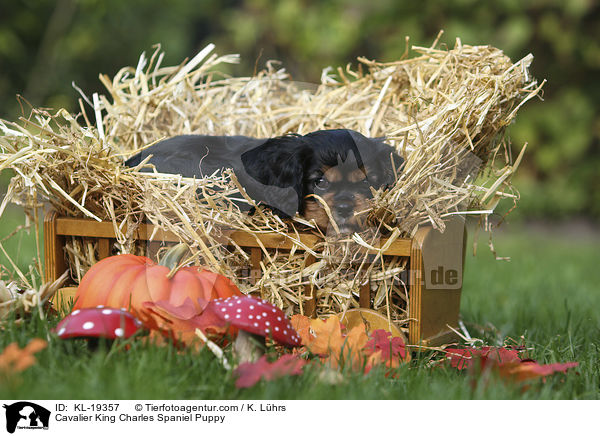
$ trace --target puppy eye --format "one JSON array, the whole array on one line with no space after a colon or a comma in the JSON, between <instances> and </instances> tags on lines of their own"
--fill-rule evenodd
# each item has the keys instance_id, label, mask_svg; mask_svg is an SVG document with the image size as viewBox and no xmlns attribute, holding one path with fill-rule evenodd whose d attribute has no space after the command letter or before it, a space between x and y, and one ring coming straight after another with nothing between
<instances>
[{"instance_id":1,"label":"puppy eye","mask_svg":"<svg viewBox=\"0 0 600 436\"><path fill-rule=\"evenodd\" d=\"M329 181L324 178L320 178L314 181L315 188L319 189L320 190L326 190L329 186Z\"/></svg>"},{"instance_id":2,"label":"puppy eye","mask_svg":"<svg viewBox=\"0 0 600 436\"><path fill-rule=\"evenodd\" d=\"M373 185L370 180L369 180L365 178L359 182L361 188L365 188L368 187L373 186Z\"/></svg>"}]
</instances>

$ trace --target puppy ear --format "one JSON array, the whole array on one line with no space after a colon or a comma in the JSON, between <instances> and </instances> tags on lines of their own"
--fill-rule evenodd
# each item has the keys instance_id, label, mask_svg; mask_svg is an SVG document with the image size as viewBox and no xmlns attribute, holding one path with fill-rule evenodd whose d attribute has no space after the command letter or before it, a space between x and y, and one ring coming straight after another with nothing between
<instances>
[{"instance_id":1,"label":"puppy ear","mask_svg":"<svg viewBox=\"0 0 600 436\"><path fill-rule=\"evenodd\" d=\"M313 153L309 146L299 137L286 136L269 139L265 143L242 154L242 171L237 175L250 197L265 204L286 217L292 217L298 212L302 213L304 192L305 170L312 161Z\"/></svg>"},{"instance_id":2,"label":"puppy ear","mask_svg":"<svg viewBox=\"0 0 600 436\"><path fill-rule=\"evenodd\" d=\"M367 175L373 186L377 189L381 187L390 187L395 183L397 176L404 166L404 159L399 155L393 147L384 142L385 138L368 138L357 132L349 131L358 149L363 162L367 171Z\"/></svg>"}]
</instances>

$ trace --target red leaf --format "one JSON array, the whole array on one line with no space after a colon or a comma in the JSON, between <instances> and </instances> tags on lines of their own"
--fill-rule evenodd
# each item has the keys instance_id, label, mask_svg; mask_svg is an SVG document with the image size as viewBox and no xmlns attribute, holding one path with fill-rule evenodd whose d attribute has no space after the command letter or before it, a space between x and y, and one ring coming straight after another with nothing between
<instances>
[{"instance_id":1,"label":"red leaf","mask_svg":"<svg viewBox=\"0 0 600 436\"><path fill-rule=\"evenodd\" d=\"M204 311L200 314L194 318L195 327L200 329L204 331L208 329L212 331L219 331L223 332L227 326L228 323L216 315L216 305L214 304L214 300L211 300L204 309ZM232 337L237 332L237 328L230 326L227 331Z\"/></svg>"},{"instance_id":2,"label":"red leaf","mask_svg":"<svg viewBox=\"0 0 600 436\"><path fill-rule=\"evenodd\" d=\"M487 347L488 349L483 356L500 364L503 364L511 362L520 362L519 351L514 349L507 349L503 347L497 348L491 347Z\"/></svg>"},{"instance_id":3,"label":"red leaf","mask_svg":"<svg viewBox=\"0 0 600 436\"><path fill-rule=\"evenodd\" d=\"M472 365L474 353L479 350L473 349L466 349L446 348L444 351L449 358L449 362L451 366L459 370L462 370L468 368Z\"/></svg>"},{"instance_id":4,"label":"red leaf","mask_svg":"<svg viewBox=\"0 0 600 436\"><path fill-rule=\"evenodd\" d=\"M563 363L555 363L544 365L543 364L542 369L550 374L552 374L558 372L566 373L567 370L579 366L579 362L567 362Z\"/></svg>"},{"instance_id":5,"label":"red leaf","mask_svg":"<svg viewBox=\"0 0 600 436\"><path fill-rule=\"evenodd\" d=\"M578 366L578 362L555 363L546 365L541 365L532 360L519 358L519 350L513 349L507 349L503 347L483 347L479 349L475 348L447 348L445 351L450 361L450 365L460 370L467 368L474 369L474 374L479 375L481 370L492 370L497 372L502 378L519 382L537 378L544 380L546 376L559 372L565 373L568 369ZM476 368L473 363L479 363Z\"/></svg>"},{"instance_id":6,"label":"red leaf","mask_svg":"<svg viewBox=\"0 0 600 436\"><path fill-rule=\"evenodd\" d=\"M266 356L262 356L257 362L251 363L241 363L235 371L238 376L236 383L236 388L245 388L253 386L263 378L267 381L273 380L288 375L298 375L302 374L302 368L307 362L291 354L285 354L273 363L268 362Z\"/></svg>"},{"instance_id":7,"label":"red leaf","mask_svg":"<svg viewBox=\"0 0 600 436\"><path fill-rule=\"evenodd\" d=\"M266 380L270 380L281 377L287 375L302 375L302 367L307 363L305 360L301 359L293 355L287 354L282 356L277 360L271 364L271 368L270 373L265 376Z\"/></svg>"},{"instance_id":8,"label":"red leaf","mask_svg":"<svg viewBox=\"0 0 600 436\"><path fill-rule=\"evenodd\" d=\"M251 362L241 363L235 371L235 373L238 377L236 381L236 388L246 388L254 386L263 376L263 374L268 372L270 365L265 356L263 356L256 362Z\"/></svg>"},{"instance_id":9,"label":"red leaf","mask_svg":"<svg viewBox=\"0 0 600 436\"><path fill-rule=\"evenodd\" d=\"M455 368L461 370L472 367L473 362L479 362L482 368L494 364L501 364L511 362L520 362L519 350L507 349L503 347L484 347L480 348L448 348L444 350L450 359L450 365Z\"/></svg>"},{"instance_id":10,"label":"red leaf","mask_svg":"<svg viewBox=\"0 0 600 436\"><path fill-rule=\"evenodd\" d=\"M371 340L368 341L365 347L372 353L379 351L381 351L381 356L383 360L388 361L398 355L403 359L406 357L406 347L401 337L391 337L391 332L381 329L376 329L371 334Z\"/></svg>"}]
</instances>

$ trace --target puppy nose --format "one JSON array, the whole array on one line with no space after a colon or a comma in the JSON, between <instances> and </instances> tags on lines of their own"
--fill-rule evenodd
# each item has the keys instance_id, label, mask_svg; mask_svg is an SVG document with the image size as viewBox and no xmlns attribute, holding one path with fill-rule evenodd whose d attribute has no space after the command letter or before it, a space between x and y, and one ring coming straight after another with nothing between
<instances>
[{"instance_id":1,"label":"puppy nose","mask_svg":"<svg viewBox=\"0 0 600 436\"><path fill-rule=\"evenodd\" d=\"M335 209L338 214L343 217L347 217L353 214L354 208L354 204L348 201L344 201L337 204L336 203Z\"/></svg>"}]
</instances>

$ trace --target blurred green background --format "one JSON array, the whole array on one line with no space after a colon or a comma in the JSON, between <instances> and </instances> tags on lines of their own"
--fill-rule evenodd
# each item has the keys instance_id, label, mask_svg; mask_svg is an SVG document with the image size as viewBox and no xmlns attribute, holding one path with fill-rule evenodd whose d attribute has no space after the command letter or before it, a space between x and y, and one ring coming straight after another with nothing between
<instances>
[{"instance_id":1,"label":"blurred green background","mask_svg":"<svg viewBox=\"0 0 600 436\"><path fill-rule=\"evenodd\" d=\"M297 81L318 82L322 68L329 65L344 65L360 56L386 61L398 60L405 49L405 36L410 36L412 45L430 45L440 29L446 30L442 42L451 48L457 36L467 45L489 44L502 49L515 61L532 52L535 57L532 72L538 80L547 79L543 100L531 101L522 109L510 131L515 149L528 142L529 148L515 184L523 196L514 219L562 220L575 217L596 223L600 222L600 113L600 4L592 0L497 0L492 3L472 0L423 1L373 0L285 0L281 1L251 0L160 1L156 0L7 0L0 2L0 117L14 121L22 114L15 94L21 95L34 106L63 107L76 112L78 95L71 84L75 83L88 94L103 91L98 78L99 73L113 75L123 66L136 64L141 52L153 52L152 46L158 42L166 52L165 64L176 64L193 55L209 42L217 43L217 53L241 53L242 63L232 68L234 74L249 75L270 59L279 59Z\"/></svg>"}]
</instances>

